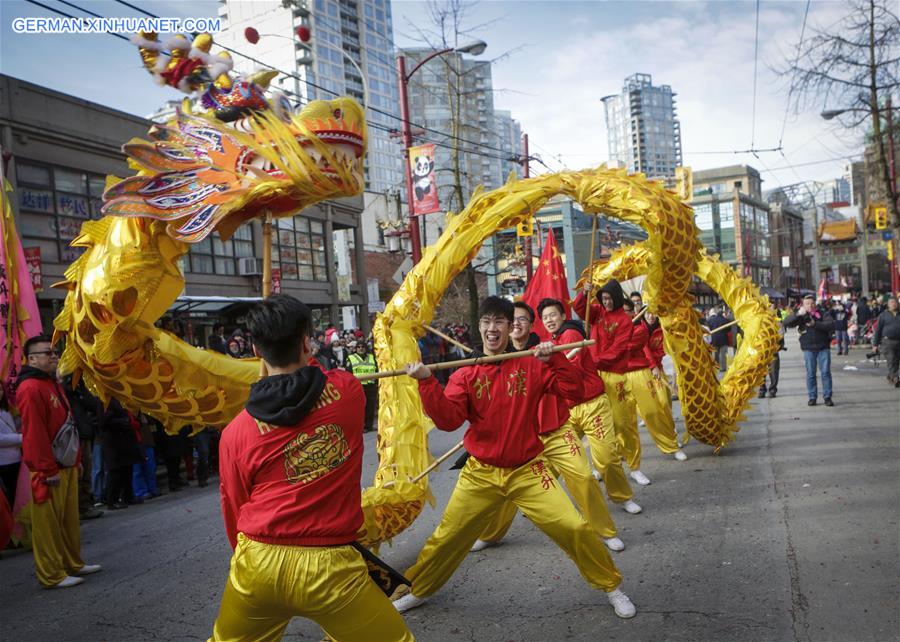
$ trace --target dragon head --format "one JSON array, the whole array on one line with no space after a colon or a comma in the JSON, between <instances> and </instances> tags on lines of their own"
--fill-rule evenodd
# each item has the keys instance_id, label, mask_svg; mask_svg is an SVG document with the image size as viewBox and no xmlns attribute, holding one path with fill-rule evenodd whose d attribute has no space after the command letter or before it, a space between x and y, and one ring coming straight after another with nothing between
<instances>
[{"instance_id":1,"label":"dragon head","mask_svg":"<svg viewBox=\"0 0 900 642\"><path fill-rule=\"evenodd\" d=\"M207 112L196 114L187 101L165 125L154 125L149 132L149 140L133 139L123 147L138 175L110 184L104 196L103 214L163 220L171 237L190 243L198 242L215 230L227 239L242 222L267 213L275 217L292 216L305 207L325 199L357 195L364 189L363 161L366 145L365 111L351 98L312 102L296 114L283 94L268 100L264 91L277 71L260 72L248 78L233 79L223 70L230 58L207 54L212 41L201 40L206 52L195 45L175 56L188 40L176 37L165 44L172 52L153 49L155 34L141 34L138 40L144 63L159 80L190 93L203 91L198 102Z\"/></svg>"}]
</instances>

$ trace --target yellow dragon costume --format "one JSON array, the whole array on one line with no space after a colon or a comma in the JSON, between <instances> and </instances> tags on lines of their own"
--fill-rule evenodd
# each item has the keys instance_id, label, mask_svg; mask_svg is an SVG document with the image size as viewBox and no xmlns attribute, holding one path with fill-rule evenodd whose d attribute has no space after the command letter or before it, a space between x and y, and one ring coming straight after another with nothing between
<instances>
[{"instance_id":1,"label":"yellow dragon costume","mask_svg":"<svg viewBox=\"0 0 900 642\"><path fill-rule=\"evenodd\" d=\"M298 115L290 112L283 99L263 95L275 71L232 80L228 55L210 56L211 38L204 33L191 42L181 36L162 45L152 33L136 37L145 66L160 81L189 93L198 92L203 113L192 113L187 104L168 124L151 127L148 140L132 140L123 147L136 176L108 179L103 219L86 222L73 244L87 249L68 269L62 286L69 290L63 310L54 322L55 332L66 339L59 372L80 378L105 402L114 397L131 410L147 412L175 431L186 425L223 427L241 410L260 369L256 359L239 360L192 347L154 325L185 287L178 261L194 243L215 231L227 239L240 224L267 213L274 217L293 216L307 206L329 198L357 195L362 191L366 127L363 110L349 98L309 103ZM424 254L374 324L375 349L381 370L396 369L419 358L417 342L447 286L495 231L513 227L559 193L575 199L589 214L612 216L640 224L650 235L646 242L620 250L608 262L587 267L593 282L646 274L645 290L651 310L661 317L667 350L676 362L687 430L697 439L719 449L731 439L754 388L758 386L778 345L777 323L754 285L702 251L690 208L674 194L639 175L603 168L514 180L494 191L478 191L463 211L450 217L444 233ZM423 413L415 382L405 376L381 380L378 441L379 465L373 485L362 494L365 520L359 539L369 546L388 540L411 524L430 497L427 477L414 484L408 481L431 462L426 439L430 423ZM687 289L694 274L715 288L739 318L746 337L726 378L718 384Z\"/></svg>"}]
</instances>

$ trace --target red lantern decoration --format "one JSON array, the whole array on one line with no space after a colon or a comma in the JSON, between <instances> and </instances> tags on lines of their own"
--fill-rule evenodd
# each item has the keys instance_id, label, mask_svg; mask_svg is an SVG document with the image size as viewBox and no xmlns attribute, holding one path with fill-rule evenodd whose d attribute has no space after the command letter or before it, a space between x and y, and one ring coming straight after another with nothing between
<instances>
[{"instance_id":1,"label":"red lantern decoration","mask_svg":"<svg viewBox=\"0 0 900 642\"><path fill-rule=\"evenodd\" d=\"M309 27L305 25L301 25L296 28L295 32L297 36L301 42L306 43L310 40L311 34Z\"/></svg>"},{"instance_id":2,"label":"red lantern decoration","mask_svg":"<svg viewBox=\"0 0 900 642\"><path fill-rule=\"evenodd\" d=\"M246 40L252 44L257 44L259 40L260 36L256 28L251 27L247 27L244 31L244 35Z\"/></svg>"}]
</instances>

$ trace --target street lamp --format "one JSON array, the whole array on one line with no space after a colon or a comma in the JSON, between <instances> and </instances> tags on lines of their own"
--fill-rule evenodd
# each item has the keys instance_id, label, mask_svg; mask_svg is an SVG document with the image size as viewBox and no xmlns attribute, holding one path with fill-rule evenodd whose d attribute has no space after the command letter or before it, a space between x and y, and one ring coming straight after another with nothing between
<instances>
[{"instance_id":1,"label":"street lamp","mask_svg":"<svg viewBox=\"0 0 900 642\"><path fill-rule=\"evenodd\" d=\"M413 186L409 155L409 149L412 145L411 125L409 120L408 87L409 80L424 64L436 57L448 53L455 52L477 56L484 52L487 46L484 41L479 40L461 47L436 50L425 57L407 74L405 56L401 55L397 56L397 70L398 74L402 129L403 151L405 170L409 225L409 232L411 244L413 265L419 262L422 253L420 233L413 206Z\"/></svg>"}]
</instances>

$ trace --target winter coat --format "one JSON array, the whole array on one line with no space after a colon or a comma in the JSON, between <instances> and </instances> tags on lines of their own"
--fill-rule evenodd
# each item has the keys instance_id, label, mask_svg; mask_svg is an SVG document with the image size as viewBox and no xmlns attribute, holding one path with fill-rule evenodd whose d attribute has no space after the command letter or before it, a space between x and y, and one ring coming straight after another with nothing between
<instances>
[{"instance_id":1,"label":"winter coat","mask_svg":"<svg viewBox=\"0 0 900 642\"><path fill-rule=\"evenodd\" d=\"M877 318L876 327L872 342L875 345L879 345L884 338L894 340L900 339L900 312L892 313L888 310L884 310Z\"/></svg>"},{"instance_id":2,"label":"winter coat","mask_svg":"<svg viewBox=\"0 0 900 642\"><path fill-rule=\"evenodd\" d=\"M834 320L830 312L817 306L813 311L804 315L799 315L794 311L784 320L783 324L785 328L797 327L800 334L800 345L802 350L816 352L830 349L832 335L834 331Z\"/></svg>"},{"instance_id":3,"label":"winter coat","mask_svg":"<svg viewBox=\"0 0 900 642\"><path fill-rule=\"evenodd\" d=\"M139 425L137 421L128 411L124 409L119 401L114 399L110 403L103 420L102 426L103 436L102 449L104 464L108 469L128 466L142 462L143 458L138 439L137 432Z\"/></svg>"}]
</instances>

